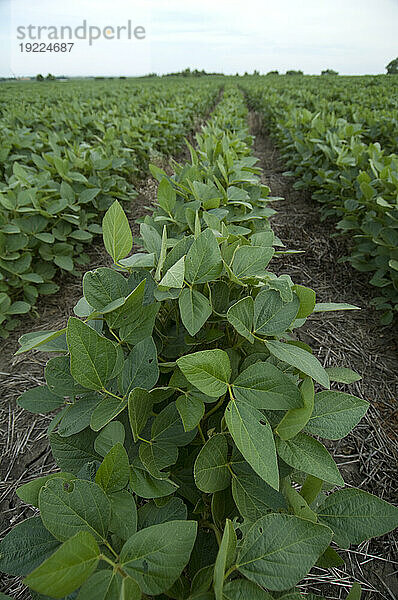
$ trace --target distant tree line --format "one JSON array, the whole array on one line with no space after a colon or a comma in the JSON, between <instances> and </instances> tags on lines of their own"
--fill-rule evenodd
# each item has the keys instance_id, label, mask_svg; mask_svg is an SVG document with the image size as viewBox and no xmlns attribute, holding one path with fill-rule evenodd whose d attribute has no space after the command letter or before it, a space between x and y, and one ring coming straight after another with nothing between
<instances>
[{"instance_id":1,"label":"distant tree line","mask_svg":"<svg viewBox=\"0 0 398 600\"><path fill-rule=\"evenodd\" d=\"M386 66L387 74L392 75L397 75L398 73L398 57L390 61L390 63Z\"/></svg>"},{"instance_id":2,"label":"distant tree line","mask_svg":"<svg viewBox=\"0 0 398 600\"><path fill-rule=\"evenodd\" d=\"M224 75L222 73L210 72L206 72L204 69L200 70L196 69L192 70L189 68L187 68L182 71L173 73L169 73L162 76L167 77L171 77L169 76L178 77L193 77L214 76L220 76Z\"/></svg>"}]
</instances>

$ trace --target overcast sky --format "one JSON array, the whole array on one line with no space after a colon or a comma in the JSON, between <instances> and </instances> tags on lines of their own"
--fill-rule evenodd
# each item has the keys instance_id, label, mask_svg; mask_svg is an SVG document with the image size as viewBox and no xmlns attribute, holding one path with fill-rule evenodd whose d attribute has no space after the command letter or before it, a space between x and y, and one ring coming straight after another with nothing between
<instances>
[{"instance_id":1,"label":"overcast sky","mask_svg":"<svg viewBox=\"0 0 398 600\"><path fill-rule=\"evenodd\" d=\"M230 73L258 70L263 73L275 68L282 72L288 69L301 69L306 73L318 73L325 68L334 68L342 74L384 73L386 63L398 55L398 0L236 0L63 0L0 0L0 76L46 74L50 72L56 75L137 75L152 72L163 73L180 70L188 67ZM89 44L88 40L75 40L71 52L57 54L53 52L27 53L25 46L21 52L20 43L37 41L37 31L33 31L34 39L28 39L26 28L24 40L17 38L17 27L38 26L69 26L74 28L86 21L88 26L117 28L126 25L130 18L132 29L141 25L146 31L145 39L98 39ZM56 41L47 39L42 29L42 41Z\"/></svg>"}]
</instances>

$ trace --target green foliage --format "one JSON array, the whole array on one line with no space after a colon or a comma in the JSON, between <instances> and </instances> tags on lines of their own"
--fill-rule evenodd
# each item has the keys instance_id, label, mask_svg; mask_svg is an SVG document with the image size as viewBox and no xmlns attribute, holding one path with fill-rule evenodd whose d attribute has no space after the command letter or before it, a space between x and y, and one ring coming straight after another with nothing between
<instances>
[{"instance_id":1,"label":"green foliage","mask_svg":"<svg viewBox=\"0 0 398 600\"><path fill-rule=\"evenodd\" d=\"M308 189L320 204L323 217L335 217L337 233L345 235L349 242L349 255L342 258L367 277L378 293L371 303L381 311L381 322L388 325L398 314L398 159L396 155L398 132L398 121L396 114L397 81L393 78L354 78L321 77L300 79L300 88L292 78L274 78L271 85L264 86L262 82L244 81L243 85L252 107L261 112L281 150L289 169L288 174L296 178L295 189ZM397 68L398 58L387 66L391 73ZM327 70L321 74L334 74Z\"/></svg>"},{"instance_id":2,"label":"green foliage","mask_svg":"<svg viewBox=\"0 0 398 600\"><path fill-rule=\"evenodd\" d=\"M398 74L398 57L389 62L387 66L386 65L387 74L391 75Z\"/></svg>"},{"instance_id":3,"label":"green foliage","mask_svg":"<svg viewBox=\"0 0 398 600\"><path fill-rule=\"evenodd\" d=\"M246 125L247 114L240 91L228 89L210 121L199 136L189 164L177 165L173 177L156 167L151 170L161 185L156 211L141 220L141 252L125 257L131 240L117 202L106 215L104 231L107 247L116 263L112 269L99 269L84 276L82 298L62 335L54 339L55 332L22 338L22 348L44 350L64 335L46 369L46 385L22 396L19 403L30 411L59 409L49 441L60 472L22 485L18 497L40 509L40 514L15 527L0 544L0 568L5 572L26 576L25 583L46 597L61 598L76 592L78 600L154 597L205 600L270 600L275 597L300 598L292 589L319 560L330 566L336 565L336 553L329 548L331 541L344 547L387 532L398 524L398 509L361 490L346 488L332 457L316 436L339 439L356 425L367 409L366 401L330 388L330 381L356 381L358 376L347 368L327 372L307 346L295 343L295 330L317 309L314 293L272 273L275 238L269 225L268 187L261 185ZM333 491L326 497L321 488Z\"/></svg>"},{"instance_id":4,"label":"green foliage","mask_svg":"<svg viewBox=\"0 0 398 600\"><path fill-rule=\"evenodd\" d=\"M61 92L54 86L24 85L23 93L15 87L2 87L0 99L1 112L0 129L0 335L6 337L18 323L18 315L28 313L35 304L39 295L52 294L59 289L56 282L62 272L78 275L79 269L90 260L84 249L101 230L101 216L112 206L104 222L104 244L115 262L122 260L131 251L132 235L120 203L114 203L115 197L122 203L133 201L137 194L133 186L148 170L150 157L154 154L170 154L180 148L186 135L194 128L196 118L206 113L217 95L222 82L197 81L194 86L185 82L173 83L141 82L139 87L132 81L123 86L111 83L70 82ZM164 189L168 184L172 195L176 193L166 179L159 194L171 211L173 206ZM29 110L26 109L25 92L29 94ZM37 81L44 81L43 75L37 75ZM112 230L118 232L117 239L112 236ZM50 73L45 80L52 80ZM116 247L110 247L113 239Z\"/></svg>"}]
</instances>

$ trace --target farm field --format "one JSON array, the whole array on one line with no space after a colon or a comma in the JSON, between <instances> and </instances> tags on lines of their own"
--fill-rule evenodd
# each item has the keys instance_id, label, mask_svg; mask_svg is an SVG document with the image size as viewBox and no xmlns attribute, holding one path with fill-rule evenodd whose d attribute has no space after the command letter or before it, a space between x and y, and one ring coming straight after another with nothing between
<instances>
[{"instance_id":1,"label":"farm field","mask_svg":"<svg viewBox=\"0 0 398 600\"><path fill-rule=\"evenodd\" d=\"M1 87L1 288L4 451L0 495L3 505L0 571L5 573L1 591L16 599L78 598L131 599L155 597L198 600L346 598L370 598L391 598L397 592L395 528L398 524L395 477L397 441L396 396L398 385L394 331L398 298L397 108L394 78L206 77L196 80L97 81L21 86L19 97L13 85ZM30 593L19 581L25 575Z\"/></svg>"}]
</instances>

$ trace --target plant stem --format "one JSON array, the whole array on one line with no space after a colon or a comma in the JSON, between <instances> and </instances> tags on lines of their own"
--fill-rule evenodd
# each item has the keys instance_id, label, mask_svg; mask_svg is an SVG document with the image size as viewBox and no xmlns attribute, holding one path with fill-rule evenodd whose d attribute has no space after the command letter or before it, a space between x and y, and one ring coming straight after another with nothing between
<instances>
[{"instance_id":1,"label":"plant stem","mask_svg":"<svg viewBox=\"0 0 398 600\"><path fill-rule=\"evenodd\" d=\"M198 423L198 430L203 443L204 444L206 444L206 440L203 433L200 423Z\"/></svg>"},{"instance_id":2,"label":"plant stem","mask_svg":"<svg viewBox=\"0 0 398 600\"><path fill-rule=\"evenodd\" d=\"M236 567L238 566L234 565L225 573L224 579L227 579L232 573L234 571L238 568Z\"/></svg>"},{"instance_id":3,"label":"plant stem","mask_svg":"<svg viewBox=\"0 0 398 600\"><path fill-rule=\"evenodd\" d=\"M222 405L225 399L225 394L224 394L214 407L207 413L206 413L202 419L202 421L205 421L207 419L219 409Z\"/></svg>"},{"instance_id":4,"label":"plant stem","mask_svg":"<svg viewBox=\"0 0 398 600\"><path fill-rule=\"evenodd\" d=\"M118 396L110 391L104 388L103 388L102 392L103 392L117 399L122 402L123 401L125 400L125 397L122 397Z\"/></svg>"}]
</instances>

